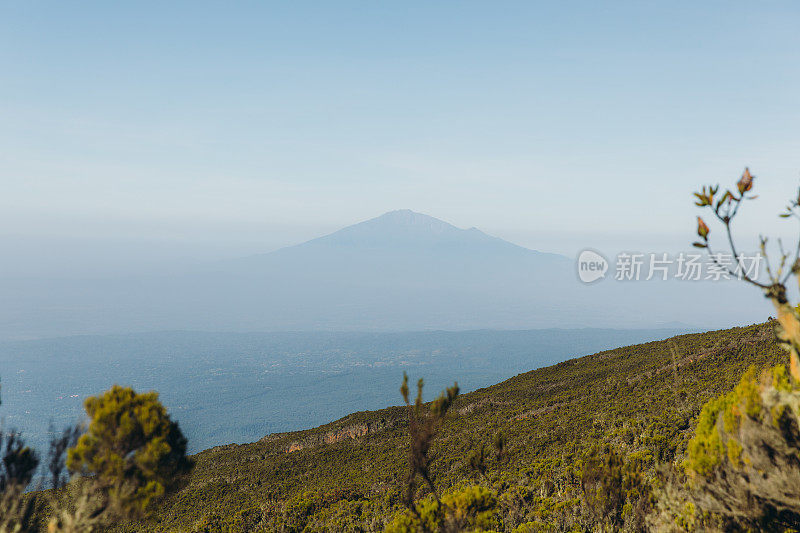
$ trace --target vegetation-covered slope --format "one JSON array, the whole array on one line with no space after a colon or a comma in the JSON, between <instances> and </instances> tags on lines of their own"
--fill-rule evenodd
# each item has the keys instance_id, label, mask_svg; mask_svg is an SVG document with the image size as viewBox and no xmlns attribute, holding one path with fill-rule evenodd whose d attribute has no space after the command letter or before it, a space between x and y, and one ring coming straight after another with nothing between
<instances>
[{"instance_id":1,"label":"vegetation-covered slope","mask_svg":"<svg viewBox=\"0 0 800 533\"><path fill-rule=\"evenodd\" d=\"M593 446L610 445L656 483L655 465L682 455L703 405L710 399L732 389L749 366L764 368L783 362L786 354L777 345L771 325L764 324L721 331L684 335L670 339L606 351L522 374L496 385L459 396L434 446L434 476L441 493L465 483L479 483L493 488L500 497L496 528L509 531L526 522L558 530L581 529L592 522L591 511L581 499L580 464L585 452ZM169 498L152 521L123 527L130 530L241 531L261 530L308 531L380 531L399 509L406 467L407 443L405 408L396 407L377 411L355 413L333 423L305 431L272 435L252 444L217 447L195 455L196 466L187 487ZM497 454L491 443L499 431L506 439L502 454ZM485 469L475 467L484 445Z\"/></svg>"}]
</instances>

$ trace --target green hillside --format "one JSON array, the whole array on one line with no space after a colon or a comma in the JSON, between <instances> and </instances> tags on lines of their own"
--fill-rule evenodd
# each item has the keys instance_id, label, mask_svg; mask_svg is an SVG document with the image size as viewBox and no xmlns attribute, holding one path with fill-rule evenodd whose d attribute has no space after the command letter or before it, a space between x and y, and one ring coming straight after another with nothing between
<instances>
[{"instance_id":1,"label":"green hillside","mask_svg":"<svg viewBox=\"0 0 800 533\"><path fill-rule=\"evenodd\" d=\"M640 467L645 477L654 477L654 466L678 458L685 449L703 403L733 388L750 364L762 368L784 362L785 354L775 341L771 325L763 324L740 328L679 336L671 339L610 350L525 373L498 384L459 396L434 446L434 476L440 492L468 483L478 483L495 489L499 499L498 529L510 531L523 522L535 522L551 530L581 529L592 522L580 495L579 460L592 445L608 444ZM256 443L213 448L195 456L197 464L188 487L168 499L154 520L123 528L127 530L174 531L380 531L402 506L400 497L406 468L406 408L394 407L378 411L360 412L311 430L269 436ZM498 458L491 441L499 431L506 437L506 447ZM469 465L485 445L485 473Z\"/></svg>"}]
</instances>

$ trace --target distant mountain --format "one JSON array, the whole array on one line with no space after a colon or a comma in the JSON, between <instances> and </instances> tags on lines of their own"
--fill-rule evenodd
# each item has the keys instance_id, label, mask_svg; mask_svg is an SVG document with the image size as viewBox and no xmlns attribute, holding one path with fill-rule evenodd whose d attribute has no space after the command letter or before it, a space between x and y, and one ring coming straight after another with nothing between
<instances>
[{"instance_id":1,"label":"distant mountain","mask_svg":"<svg viewBox=\"0 0 800 533\"><path fill-rule=\"evenodd\" d=\"M408 210L396 210L363 222L346 227L331 234L314 239L301 244L284 248L275 252L259 255L233 262L240 263L270 261L277 257L296 257L309 254L339 255L357 253L365 256L387 254L407 256L417 254L440 257L455 255L465 258L490 255L508 257L536 256L543 261L567 263L569 259L561 255L539 252L522 247L499 238L488 235L476 228L462 229L430 216Z\"/></svg>"},{"instance_id":2,"label":"distant mountain","mask_svg":"<svg viewBox=\"0 0 800 533\"><path fill-rule=\"evenodd\" d=\"M522 320L513 320L511 314L520 290L531 296L540 294L555 277L561 284L574 281L571 260L564 256L534 251L486 234L476 228L461 229L433 217L407 210L391 212L313 240L273 252L216 265L217 271L190 278L193 287L224 287L218 298L235 296L234 300L255 312L242 319L252 328L305 329L461 329L480 327L518 327L531 322L552 326L556 321L546 319L545 313L550 304L544 305Z\"/></svg>"},{"instance_id":3,"label":"distant mountain","mask_svg":"<svg viewBox=\"0 0 800 533\"><path fill-rule=\"evenodd\" d=\"M460 249L470 253L478 251L491 251L495 253L528 253L532 251L499 238L488 235L476 228L462 229L430 216L405 209L388 212L378 217L347 227L327 235L287 249L302 249L328 247L357 247L375 249L415 250L436 248L450 251ZM554 254L544 254L533 252L538 254L563 258Z\"/></svg>"},{"instance_id":4,"label":"distant mountain","mask_svg":"<svg viewBox=\"0 0 800 533\"><path fill-rule=\"evenodd\" d=\"M698 283L621 283L607 280L591 285L579 283L572 258L528 249L486 234L476 228L462 229L435 218L408 210L397 210L342 229L331 234L274 252L218 263L159 277L72 280L38 279L0 283L0 339L91 333L114 333L178 329L216 331L341 330L454 330L488 328L506 329L602 327L625 328L655 327L674 321L695 325L709 314L700 307L687 305L692 299L709 307L725 290L717 283L710 292ZM732 317L738 307L724 299ZM720 315L715 323L736 323ZM745 301L752 302L752 294L747 292Z\"/></svg>"}]
</instances>

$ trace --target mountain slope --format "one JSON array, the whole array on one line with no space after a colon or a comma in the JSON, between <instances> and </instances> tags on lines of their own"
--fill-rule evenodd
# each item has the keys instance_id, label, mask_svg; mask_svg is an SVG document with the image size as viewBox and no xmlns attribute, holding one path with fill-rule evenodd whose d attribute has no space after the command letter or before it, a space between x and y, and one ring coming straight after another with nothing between
<instances>
[{"instance_id":1,"label":"mountain slope","mask_svg":"<svg viewBox=\"0 0 800 533\"><path fill-rule=\"evenodd\" d=\"M580 516L579 484L575 474L580 454L592 445L610 444L646 469L681 456L700 408L709 399L732 388L749 365L763 367L783 362L785 355L775 341L770 324L765 324L679 337L611 350L519 375L504 382L459 397L436 443L434 474L441 491L465 481L486 483L500 492L502 529L509 531L517 524L531 519L568 526L569 517ZM378 531L400 505L400 489L405 469L405 409L398 407L355 414L316 429L268 436L258 443L218 447L196 455L197 465L190 485L167 502L153 523L136 525L136 531L272 530L307 531ZM469 468L467 455L485 444L491 451L491 439L499 430L507 437L506 454L497 460L490 453L485 478ZM438 391L427 391L428 398Z\"/></svg>"}]
</instances>

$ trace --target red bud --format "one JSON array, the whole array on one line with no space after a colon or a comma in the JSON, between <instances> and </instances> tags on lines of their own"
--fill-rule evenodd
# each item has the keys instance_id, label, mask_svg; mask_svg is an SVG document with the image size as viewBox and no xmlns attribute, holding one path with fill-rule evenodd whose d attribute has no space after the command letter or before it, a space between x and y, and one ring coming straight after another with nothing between
<instances>
[{"instance_id":1,"label":"red bud","mask_svg":"<svg viewBox=\"0 0 800 533\"><path fill-rule=\"evenodd\" d=\"M753 181L754 176L752 176L748 168L746 167L740 179L737 184L740 195L752 189Z\"/></svg>"},{"instance_id":2,"label":"red bud","mask_svg":"<svg viewBox=\"0 0 800 533\"><path fill-rule=\"evenodd\" d=\"M706 224L701 217L697 217L698 223L698 227L697 232L700 237L705 240L710 232L710 228Z\"/></svg>"}]
</instances>

